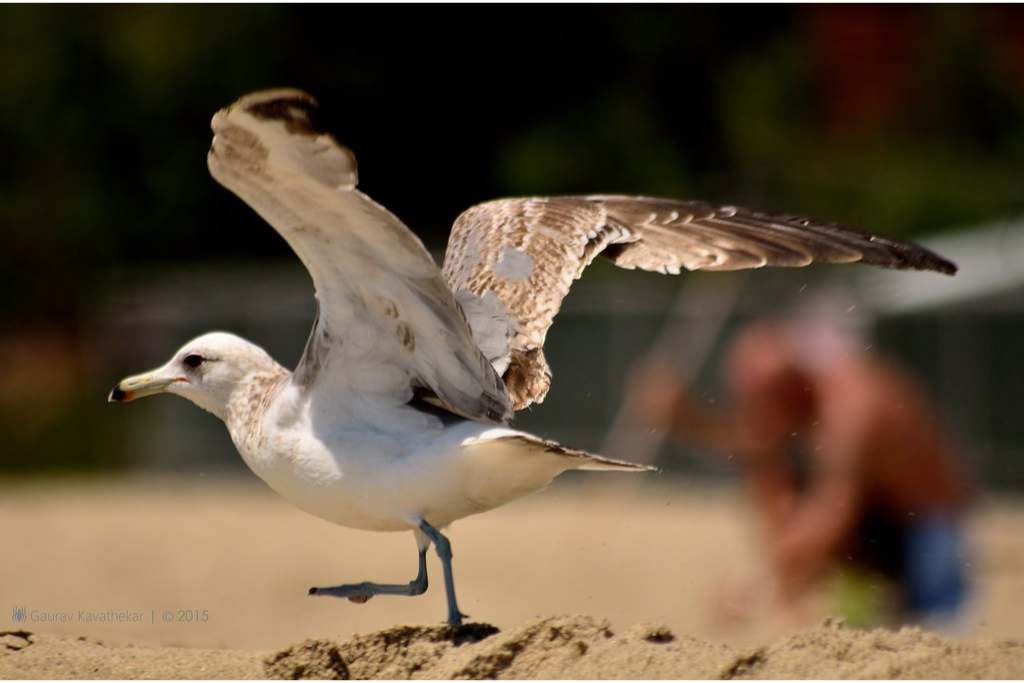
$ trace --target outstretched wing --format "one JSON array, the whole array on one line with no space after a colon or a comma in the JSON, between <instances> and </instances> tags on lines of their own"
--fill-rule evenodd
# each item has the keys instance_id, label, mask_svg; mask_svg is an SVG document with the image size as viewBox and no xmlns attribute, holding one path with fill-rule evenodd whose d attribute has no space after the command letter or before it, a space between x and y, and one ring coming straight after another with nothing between
<instances>
[{"instance_id":1,"label":"outstretched wing","mask_svg":"<svg viewBox=\"0 0 1024 683\"><path fill-rule=\"evenodd\" d=\"M503 383L477 347L461 310L422 243L395 216L355 189L357 178L355 157L329 133L316 127L310 118L317 101L298 90L273 90L251 94L213 116L214 137L207 161L213 177L255 209L291 246L312 276L318 303L318 317L293 381L305 390L320 389L318 396L347 395L354 390L367 405L378 401L390 404L421 398L465 417L501 422L512 415Z\"/></svg>"},{"instance_id":2,"label":"outstretched wing","mask_svg":"<svg viewBox=\"0 0 1024 683\"><path fill-rule=\"evenodd\" d=\"M480 347L505 379L515 411L545 398L551 375L542 351L547 332L571 284L599 253L621 267L676 274L683 270L733 270L766 266L803 266L813 262L864 262L881 266L955 273L956 266L922 247L836 224L701 202L625 196L586 196L497 200L472 207L455 220L442 273L464 309Z\"/></svg>"}]
</instances>

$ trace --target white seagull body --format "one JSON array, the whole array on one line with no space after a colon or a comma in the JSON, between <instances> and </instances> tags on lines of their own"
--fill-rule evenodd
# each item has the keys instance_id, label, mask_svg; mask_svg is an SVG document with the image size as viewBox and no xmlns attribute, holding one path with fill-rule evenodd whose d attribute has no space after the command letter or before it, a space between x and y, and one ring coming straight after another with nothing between
<instances>
[{"instance_id":1,"label":"white seagull body","mask_svg":"<svg viewBox=\"0 0 1024 683\"><path fill-rule=\"evenodd\" d=\"M214 178L249 204L286 239L311 274L318 302L318 316L299 367L289 373L260 348L232 334L210 333L188 343L162 368L120 381L109 400L124 401L160 392L179 394L222 419L246 464L273 489L304 511L344 526L375 531L413 530L419 546L419 574L409 585L361 583L309 590L362 602L377 594L417 595L427 589L425 551L434 542L445 572L449 624L460 624L463 616L456 605L448 540L438 531L457 519L494 508L547 486L556 475L573 468L643 472L651 468L574 450L507 427L513 412L545 398L551 377L542 351L545 336L570 285L599 253L623 267L678 273L681 268L723 270L771 265L804 265L814 260L838 262L863 261L886 266L954 272L955 266L922 248L833 224L693 202L618 196L505 199L474 206L456 219L442 271L403 222L358 190L354 155L311 121L316 100L295 89L253 93L215 115L208 164Z\"/></svg>"}]
</instances>

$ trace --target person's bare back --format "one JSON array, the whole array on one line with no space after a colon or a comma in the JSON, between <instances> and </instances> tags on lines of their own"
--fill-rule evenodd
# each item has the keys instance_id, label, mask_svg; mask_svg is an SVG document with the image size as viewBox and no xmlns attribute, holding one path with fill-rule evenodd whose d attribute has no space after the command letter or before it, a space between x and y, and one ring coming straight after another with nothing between
<instances>
[{"instance_id":1,"label":"person's bare back","mask_svg":"<svg viewBox=\"0 0 1024 683\"><path fill-rule=\"evenodd\" d=\"M865 353L846 359L811 378L820 424L817 430L822 457L848 457L854 459L853 468L866 495L895 518L926 512L958 514L967 504L969 487L952 436L946 428L945 421L920 388L903 370L872 355Z\"/></svg>"}]
</instances>

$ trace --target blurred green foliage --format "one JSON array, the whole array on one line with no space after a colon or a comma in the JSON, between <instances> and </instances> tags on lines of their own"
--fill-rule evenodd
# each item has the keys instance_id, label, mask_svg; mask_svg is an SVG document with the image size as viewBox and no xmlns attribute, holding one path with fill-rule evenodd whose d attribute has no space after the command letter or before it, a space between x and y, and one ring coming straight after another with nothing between
<instances>
[{"instance_id":1,"label":"blurred green foliage","mask_svg":"<svg viewBox=\"0 0 1024 683\"><path fill-rule=\"evenodd\" d=\"M875 24L904 26L897 40L909 43L900 66L911 91L890 116L866 130L848 129L822 103L837 72L822 57L822 26L863 21L854 7L531 6L28 6L0 6L0 159L0 211L4 249L0 251L0 317L9 325L27 320L75 321L78 293L97 272L126 263L262 256L280 251L277 239L211 183L203 166L210 115L248 90L286 84L306 88L322 99L328 119L361 159L363 187L440 247L451 219L464 207L496 195L602 191L704 197L834 218L897 234L931 231L1021 210L1024 143L1024 61L1018 48L1022 13L1017 7L930 6L870 9Z\"/></svg>"}]
</instances>

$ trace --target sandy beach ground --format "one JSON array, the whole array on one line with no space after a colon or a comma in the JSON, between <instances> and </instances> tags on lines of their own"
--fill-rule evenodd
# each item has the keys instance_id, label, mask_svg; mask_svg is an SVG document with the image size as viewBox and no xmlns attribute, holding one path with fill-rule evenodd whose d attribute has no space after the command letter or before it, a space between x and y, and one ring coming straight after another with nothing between
<instances>
[{"instance_id":1,"label":"sandy beach ground","mask_svg":"<svg viewBox=\"0 0 1024 683\"><path fill-rule=\"evenodd\" d=\"M381 677L706 678L711 677L1024 678L1024 504L985 500L972 521L978 594L960 639L910 629L862 631L822 622L828 607L814 604L801 619L783 618L771 608L768 585L759 582L757 535L740 491L698 481L637 483L606 475L605 480L576 478L499 510L458 522L450 530L459 599L472 624L455 632L440 625L445 613L439 563L430 554L431 590L419 598L378 597L363 605L305 595L308 587L362 580L406 582L415 574L415 546L411 534L375 534L338 528L298 511L251 478L124 479L11 482L0 485L0 521L4 549L0 575L0 678L128 678ZM738 595L746 595L746 619L735 619Z\"/></svg>"}]
</instances>

